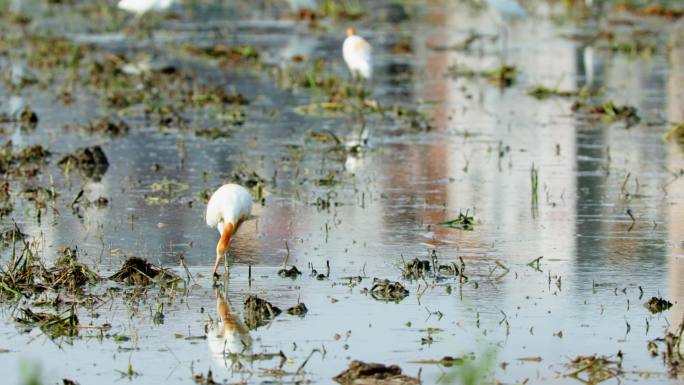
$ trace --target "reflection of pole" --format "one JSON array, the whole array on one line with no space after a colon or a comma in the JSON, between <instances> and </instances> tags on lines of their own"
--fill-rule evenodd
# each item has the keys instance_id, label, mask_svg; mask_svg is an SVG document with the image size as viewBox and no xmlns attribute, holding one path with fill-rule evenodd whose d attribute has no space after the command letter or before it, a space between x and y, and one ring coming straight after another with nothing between
<instances>
[{"instance_id":1,"label":"reflection of pole","mask_svg":"<svg viewBox=\"0 0 684 385\"><path fill-rule=\"evenodd\" d=\"M674 331L684 320L684 211L681 203L668 205L668 239L672 248L668 265L671 302L675 304L671 310L672 319L670 323L670 330ZM670 70L666 85L666 93L667 97L666 108L668 120L673 123L684 121L684 71L684 44L671 49L669 53ZM667 169L672 170L678 170L684 167L682 160L682 147L672 140L667 146ZM684 197L684 178L681 177L668 185L667 190L668 195L681 201ZM684 33L684 28L680 28L679 33Z\"/></svg>"}]
</instances>

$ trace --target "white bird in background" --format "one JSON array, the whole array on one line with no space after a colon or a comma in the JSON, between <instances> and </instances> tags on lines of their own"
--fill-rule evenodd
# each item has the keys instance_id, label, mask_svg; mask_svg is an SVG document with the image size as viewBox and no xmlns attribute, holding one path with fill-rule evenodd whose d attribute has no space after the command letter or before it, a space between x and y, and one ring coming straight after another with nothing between
<instances>
[{"instance_id":1,"label":"white bird in background","mask_svg":"<svg viewBox=\"0 0 684 385\"><path fill-rule=\"evenodd\" d=\"M206 213L206 222L209 227L216 227L221 235L216 248L216 261L213 270L213 275L216 276L219 265L228 249L232 238L239 228L242 223L250 216L252 205L252 197L249 191L240 185L234 184L227 184L222 186L213 193L208 203Z\"/></svg>"},{"instance_id":2,"label":"white bird in background","mask_svg":"<svg viewBox=\"0 0 684 385\"><path fill-rule=\"evenodd\" d=\"M134 13L139 16L149 11L163 11L171 7L175 0L120 0L118 4L118 8L122 10Z\"/></svg>"},{"instance_id":3,"label":"white bird in background","mask_svg":"<svg viewBox=\"0 0 684 385\"><path fill-rule=\"evenodd\" d=\"M289 6L293 11L298 12L302 10L306 10L315 11L317 10L317 1L315 0L287 0L287 2Z\"/></svg>"},{"instance_id":4,"label":"white bird in background","mask_svg":"<svg viewBox=\"0 0 684 385\"><path fill-rule=\"evenodd\" d=\"M355 79L359 77L363 78L367 80L371 78L372 74L372 46L362 37L358 36L353 28L347 28L347 37L343 44L343 58L349 69Z\"/></svg>"}]
</instances>

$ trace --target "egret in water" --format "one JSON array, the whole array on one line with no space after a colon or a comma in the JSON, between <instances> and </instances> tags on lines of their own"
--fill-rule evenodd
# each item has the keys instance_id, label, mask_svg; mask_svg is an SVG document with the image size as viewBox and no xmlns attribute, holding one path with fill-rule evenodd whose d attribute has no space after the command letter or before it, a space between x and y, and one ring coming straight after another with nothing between
<instances>
[{"instance_id":1,"label":"egret in water","mask_svg":"<svg viewBox=\"0 0 684 385\"><path fill-rule=\"evenodd\" d=\"M354 28L347 28L347 37L343 44L343 57L352 75L355 79L362 78L367 80L371 78L372 74L372 47L363 37L356 35Z\"/></svg>"},{"instance_id":2,"label":"egret in water","mask_svg":"<svg viewBox=\"0 0 684 385\"><path fill-rule=\"evenodd\" d=\"M252 197L249 191L245 188L236 184L227 184L222 186L213 193L208 203L206 213L206 222L209 227L216 227L221 235L216 248L216 261L213 270L213 275L216 276L218 268L225 254L228 250L232 238L239 228L242 223L250 216L252 205Z\"/></svg>"},{"instance_id":3,"label":"egret in water","mask_svg":"<svg viewBox=\"0 0 684 385\"><path fill-rule=\"evenodd\" d=\"M129 12L134 13L139 16L149 11L163 11L171 7L175 0L120 0L118 4L118 8Z\"/></svg>"}]
</instances>

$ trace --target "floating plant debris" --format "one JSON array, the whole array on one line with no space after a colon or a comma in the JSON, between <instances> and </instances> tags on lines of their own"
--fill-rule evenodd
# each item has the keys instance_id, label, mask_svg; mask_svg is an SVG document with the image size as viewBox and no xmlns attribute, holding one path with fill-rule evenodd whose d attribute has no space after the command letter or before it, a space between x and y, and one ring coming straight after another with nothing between
<instances>
[{"instance_id":1,"label":"floating plant debris","mask_svg":"<svg viewBox=\"0 0 684 385\"><path fill-rule=\"evenodd\" d=\"M564 376L576 378L584 383L591 383L596 384L601 383L609 379L620 377L623 373L620 361L614 360L607 356L592 355L590 356L578 356L570 361L567 366L573 369L571 372L565 374Z\"/></svg>"},{"instance_id":2,"label":"floating plant debris","mask_svg":"<svg viewBox=\"0 0 684 385\"><path fill-rule=\"evenodd\" d=\"M366 384L389 385L416 385L422 383L418 378L402 375L402 369L396 365L391 365L387 366L379 363L367 363L355 360L350 363L348 368L333 378L337 382L343 385L357 385Z\"/></svg>"},{"instance_id":3,"label":"floating plant debris","mask_svg":"<svg viewBox=\"0 0 684 385\"><path fill-rule=\"evenodd\" d=\"M573 111L587 114L590 116L595 116L607 123L613 123L623 121L628 128L639 123L641 119L638 114L636 108L632 106L617 106L611 100L600 104L593 105L582 102L575 102L572 107Z\"/></svg>"},{"instance_id":4,"label":"floating plant debris","mask_svg":"<svg viewBox=\"0 0 684 385\"><path fill-rule=\"evenodd\" d=\"M467 211L465 214L459 213L458 217L452 220L441 222L437 224L437 226L457 229L470 231L474 229L475 221L473 216L469 216Z\"/></svg>"},{"instance_id":5,"label":"floating plant debris","mask_svg":"<svg viewBox=\"0 0 684 385\"><path fill-rule=\"evenodd\" d=\"M662 298L652 297L645 303L645 307L653 314L659 313L670 309L673 305L672 303Z\"/></svg>"},{"instance_id":6,"label":"floating plant debris","mask_svg":"<svg viewBox=\"0 0 684 385\"><path fill-rule=\"evenodd\" d=\"M78 336L79 321L73 306L72 309L64 315L60 315L49 313L39 312L35 312L29 308L25 308L21 309L22 315L15 320L20 324L28 326L37 326L47 335L52 338L56 338L65 336L70 337Z\"/></svg>"},{"instance_id":7,"label":"floating plant debris","mask_svg":"<svg viewBox=\"0 0 684 385\"><path fill-rule=\"evenodd\" d=\"M422 260L415 258L403 264L402 270L402 274L405 279L417 279L422 277L426 277L431 270L431 262L427 260Z\"/></svg>"},{"instance_id":8,"label":"floating plant debris","mask_svg":"<svg viewBox=\"0 0 684 385\"><path fill-rule=\"evenodd\" d=\"M145 195L145 200L148 204L155 205L159 205L168 204L175 200L184 192L190 188L189 184L178 182L177 180L165 178L162 182L156 182L151 185L152 193Z\"/></svg>"},{"instance_id":9,"label":"floating plant debris","mask_svg":"<svg viewBox=\"0 0 684 385\"><path fill-rule=\"evenodd\" d=\"M483 71L478 71L459 65L453 65L448 68L448 75L454 78L462 77L467 78L485 78L493 84L499 87L504 88L509 87L514 84L517 74L517 69L515 66L505 65L489 70Z\"/></svg>"},{"instance_id":10,"label":"floating plant debris","mask_svg":"<svg viewBox=\"0 0 684 385\"><path fill-rule=\"evenodd\" d=\"M249 295L244 302L244 318L246 326L250 329L254 329L267 324L273 319L279 315L282 311L267 301L260 298L255 295Z\"/></svg>"},{"instance_id":11,"label":"floating plant debris","mask_svg":"<svg viewBox=\"0 0 684 385\"><path fill-rule=\"evenodd\" d=\"M551 88L543 86L536 86L528 90L528 95L540 100L552 97L560 97L567 98L571 97L586 98L596 96L602 93L598 90L592 90L587 88L583 88L578 90L572 91L562 90L555 88Z\"/></svg>"}]
</instances>

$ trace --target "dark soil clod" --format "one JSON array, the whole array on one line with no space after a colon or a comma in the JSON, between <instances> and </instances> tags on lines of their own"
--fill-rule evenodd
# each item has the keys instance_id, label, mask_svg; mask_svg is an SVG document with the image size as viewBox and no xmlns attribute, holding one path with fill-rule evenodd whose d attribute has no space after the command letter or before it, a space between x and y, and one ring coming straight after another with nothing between
<instances>
[{"instance_id":1,"label":"dark soil clod","mask_svg":"<svg viewBox=\"0 0 684 385\"><path fill-rule=\"evenodd\" d=\"M402 374L402 369L396 365L391 365L387 366L379 363L367 363L355 360L350 363L349 368L344 371L333 378L337 382L344 385L361 384L383 384L406 385L421 384L420 380L414 377L407 376Z\"/></svg>"},{"instance_id":2,"label":"dark soil clod","mask_svg":"<svg viewBox=\"0 0 684 385\"><path fill-rule=\"evenodd\" d=\"M93 146L76 150L73 154L66 155L58 162L59 166L66 170L70 170L72 167L78 169L81 174L87 178L98 180L105 174L109 166L109 163L105 154L100 146Z\"/></svg>"},{"instance_id":3,"label":"dark soil clod","mask_svg":"<svg viewBox=\"0 0 684 385\"><path fill-rule=\"evenodd\" d=\"M294 279L298 277L298 276L302 274L301 271L298 270L296 266L292 266L288 269L289 268L284 268L279 270L278 273L279 276L285 278L290 278Z\"/></svg>"},{"instance_id":4,"label":"dark soil clod","mask_svg":"<svg viewBox=\"0 0 684 385\"><path fill-rule=\"evenodd\" d=\"M386 279L382 280L374 279L374 284L370 290L372 297L377 300L388 301L394 301L398 302L402 300L409 295L409 291L399 282L392 282Z\"/></svg>"},{"instance_id":5,"label":"dark soil clod","mask_svg":"<svg viewBox=\"0 0 684 385\"><path fill-rule=\"evenodd\" d=\"M308 310L305 304L300 302L298 304L287 309L287 313L291 315L294 315L302 317L308 312Z\"/></svg>"},{"instance_id":6,"label":"dark soil clod","mask_svg":"<svg viewBox=\"0 0 684 385\"><path fill-rule=\"evenodd\" d=\"M268 323L282 312L279 308L274 306L267 301L260 298L255 295L251 295L244 301L244 307L245 313L244 315L245 323L249 329L255 329Z\"/></svg>"},{"instance_id":7,"label":"dark soil clod","mask_svg":"<svg viewBox=\"0 0 684 385\"><path fill-rule=\"evenodd\" d=\"M140 257L128 257L125 261L121 269L108 279L120 282L124 282L130 285L145 286L160 280L170 280L177 279L176 275L152 264Z\"/></svg>"},{"instance_id":8,"label":"dark soil clod","mask_svg":"<svg viewBox=\"0 0 684 385\"><path fill-rule=\"evenodd\" d=\"M673 305L672 303L662 298L653 297L644 305L650 312L654 314L662 312L670 309Z\"/></svg>"}]
</instances>

